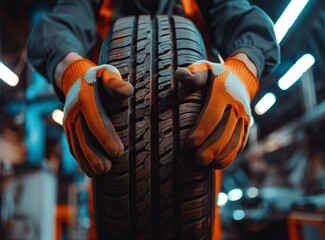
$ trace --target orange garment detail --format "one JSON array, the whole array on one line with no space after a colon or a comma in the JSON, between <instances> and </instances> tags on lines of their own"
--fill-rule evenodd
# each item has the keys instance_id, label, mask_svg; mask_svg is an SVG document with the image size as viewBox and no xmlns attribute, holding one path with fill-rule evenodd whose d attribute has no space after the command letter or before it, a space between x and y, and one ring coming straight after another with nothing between
<instances>
[{"instance_id":1,"label":"orange garment detail","mask_svg":"<svg viewBox=\"0 0 325 240\"><path fill-rule=\"evenodd\" d=\"M103 2L99 10L99 14L97 22L97 31L100 37L100 40L103 41L111 27L111 21L113 13L114 3L114 1L112 0L103 0Z\"/></svg>"},{"instance_id":2,"label":"orange garment detail","mask_svg":"<svg viewBox=\"0 0 325 240\"><path fill-rule=\"evenodd\" d=\"M181 0L181 1L185 15L188 18L194 23L201 33L203 37L207 51L208 57L209 60L213 61L212 48L212 44L205 24L204 19L197 3L196 0ZM214 208L213 215L213 221L212 219L213 224L212 228L211 237L212 240L222 240L222 231L220 218L219 207L215 204L217 203L218 193L220 192L221 188L222 175L220 170L215 170L215 186L213 208Z\"/></svg>"},{"instance_id":3,"label":"orange garment detail","mask_svg":"<svg viewBox=\"0 0 325 240\"><path fill-rule=\"evenodd\" d=\"M213 220L212 221L213 223L211 235L211 240L222 240L222 232L220 216L220 210L217 204L218 196L218 194L221 190L222 175L222 171L220 170L214 170L214 178L215 182L214 193L214 200L213 202L214 206L213 217L212 215Z\"/></svg>"},{"instance_id":4,"label":"orange garment detail","mask_svg":"<svg viewBox=\"0 0 325 240\"><path fill-rule=\"evenodd\" d=\"M112 26L112 21L111 21L113 13L114 7L114 0L103 0L98 13L98 17L96 25L98 38L97 43L93 50L91 54L91 60L96 63L98 63L98 59L100 54L101 47L106 36Z\"/></svg>"},{"instance_id":5,"label":"orange garment detail","mask_svg":"<svg viewBox=\"0 0 325 240\"><path fill-rule=\"evenodd\" d=\"M206 49L207 49L208 58L211 62L213 60L212 51L212 46L211 42L202 14L196 0L181 0L181 1L185 15L188 18L194 23L201 33L202 34Z\"/></svg>"}]
</instances>

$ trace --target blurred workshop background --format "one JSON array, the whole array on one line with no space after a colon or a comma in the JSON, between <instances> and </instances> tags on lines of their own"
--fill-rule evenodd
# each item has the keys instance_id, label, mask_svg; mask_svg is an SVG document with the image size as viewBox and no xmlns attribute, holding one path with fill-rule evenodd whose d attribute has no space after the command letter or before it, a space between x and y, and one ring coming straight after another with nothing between
<instances>
[{"instance_id":1,"label":"blurred workshop background","mask_svg":"<svg viewBox=\"0 0 325 240\"><path fill-rule=\"evenodd\" d=\"M222 188L217 203L220 207L223 229L223 239L228 240L254 239L273 240L312 240L325 239L325 0L250 0L266 11L275 23L277 39L281 47L281 63L270 76L261 79L261 89L252 102L252 110L255 121L251 128L250 138L246 148L238 157L236 161L224 170ZM89 179L79 170L75 161L70 154L60 122L62 118L62 104L57 99L52 88L43 77L31 68L26 62L26 40L31 28L43 13L50 11L56 0L11 0L1 1L0 10L0 203L0 239L67 239L71 240L84 239L90 223L87 206L88 197L87 186Z\"/></svg>"}]
</instances>

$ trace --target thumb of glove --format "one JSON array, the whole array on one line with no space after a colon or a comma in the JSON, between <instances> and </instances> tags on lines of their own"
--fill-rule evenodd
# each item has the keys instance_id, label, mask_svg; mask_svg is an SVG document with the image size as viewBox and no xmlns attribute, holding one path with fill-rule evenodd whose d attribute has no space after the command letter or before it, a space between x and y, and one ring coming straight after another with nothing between
<instances>
[{"instance_id":1,"label":"thumb of glove","mask_svg":"<svg viewBox=\"0 0 325 240\"><path fill-rule=\"evenodd\" d=\"M97 77L99 77L103 81L105 89L109 97L120 100L130 97L133 94L134 90L133 86L130 83L123 80L118 70L114 67L110 65L105 65L97 71Z\"/></svg>"},{"instance_id":2,"label":"thumb of glove","mask_svg":"<svg viewBox=\"0 0 325 240\"><path fill-rule=\"evenodd\" d=\"M175 77L182 85L195 89L200 89L205 86L205 85L208 80L208 71L196 72L194 74L188 69L183 67L179 67L175 72Z\"/></svg>"}]
</instances>

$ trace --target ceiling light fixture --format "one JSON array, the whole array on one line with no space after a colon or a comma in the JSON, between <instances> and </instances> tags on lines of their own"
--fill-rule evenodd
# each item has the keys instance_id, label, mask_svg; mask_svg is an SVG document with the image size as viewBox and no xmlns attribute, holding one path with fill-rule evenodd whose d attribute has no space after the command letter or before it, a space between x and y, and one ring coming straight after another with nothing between
<instances>
[{"instance_id":1,"label":"ceiling light fixture","mask_svg":"<svg viewBox=\"0 0 325 240\"><path fill-rule=\"evenodd\" d=\"M302 75L305 72L315 63L315 58L310 54L305 54L280 78L278 82L278 87L279 85L280 89L285 90L287 89L295 83Z\"/></svg>"},{"instance_id":2,"label":"ceiling light fixture","mask_svg":"<svg viewBox=\"0 0 325 240\"><path fill-rule=\"evenodd\" d=\"M52 113L52 119L56 122L61 125L63 124L63 115L64 117L63 111L59 110L60 109L55 109Z\"/></svg>"},{"instance_id":3,"label":"ceiling light fixture","mask_svg":"<svg viewBox=\"0 0 325 240\"><path fill-rule=\"evenodd\" d=\"M13 87L17 85L19 81L19 79L17 75L1 62L0 63L0 79L1 79L9 85Z\"/></svg>"},{"instance_id":4,"label":"ceiling light fixture","mask_svg":"<svg viewBox=\"0 0 325 240\"><path fill-rule=\"evenodd\" d=\"M276 36L278 42L279 44L289 29L291 27L298 17L308 2L310 0L291 0L290 2L280 17L275 24L274 28Z\"/></svg>"},{"instance_id":5,"label":"ceiling light fixture","mask_svg":"<svg viewBox=\"0 0 325 240\"><path fill-rule=\"evenodd\" d=\"M274 94L270 92L266 94L261 98L261 100L255 105L254 109L255 111L258 115L262 115L272 107L276 101L276 98Z\"/></svg>"},{"instance_id":6,"label":"ceiling light fixture","mask_svg":"<svg viewBox=\"0 0 325 240\"><path fill-rule=\"evenodd\" d=\"M233 189L228 192L228 196L227 194L229 200L232 201L236 201L240 199L241 199L241 198L243 195L243 191L241 189L237 188L235 189Z\"/></svg>"},{"instance_id":7,"label":"ceiling light fixture","mask_svg":"<svg viewBox=\"0 0 325 240\"><path fill-rule=\"evenodd\" d=\"M227 194L223 192L219 192L218 196L217 205L221 207L222 206L223 206L227 203L228 199L228 198Z\"/></svg>"}]
</instances>

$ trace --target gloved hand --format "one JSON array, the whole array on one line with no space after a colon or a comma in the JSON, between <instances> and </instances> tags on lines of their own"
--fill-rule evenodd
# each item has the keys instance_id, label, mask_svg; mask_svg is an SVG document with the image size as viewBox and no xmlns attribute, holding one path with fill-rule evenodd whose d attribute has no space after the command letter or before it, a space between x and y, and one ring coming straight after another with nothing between
<instances>
[{"instance_id":1,"label":"gloved hand","mask_svg":"<svg viewBox=\"0 0 325 240\"><path fill-rule=\"evenodd\" d=\"M182 85L197 89L207 87L207 93L204 106L197 120L195 125L190 131L186 141L188 146L196 149L196 161L198 165L205 166L210 164L215 168L220 169L229 165L235 158L238 152L243 149L247 141L251 116L250 101L259 89L259 84L258 80L255 76L241 60L231 57L226 60L224 64L218 64L203 60L194 63L185 68L177 68L175 76Z\"/></svg>"},{"instance_id":2,"label":"gloved hand","mask_svg":"<svg viewBox=\"0 0 325 240\"><path fill-rule=\"evenodd\" d=\"M80 167L89 177L93 177L94 175L108 172L111 167L111 163L110 158L119 156L123 153L124 149L123 145L104 109L99 96L99 82L101 80L109 98L121 100L130 97L133 92L133 87L130 83L123 81L119 72L116 68L110 65L103 65L97 66L91 61L84 59L80 59L70 64L62 75L61 88L66 98L64 108L63 126L71 152L78 162Z\"/></svg>"}]
</instances>

